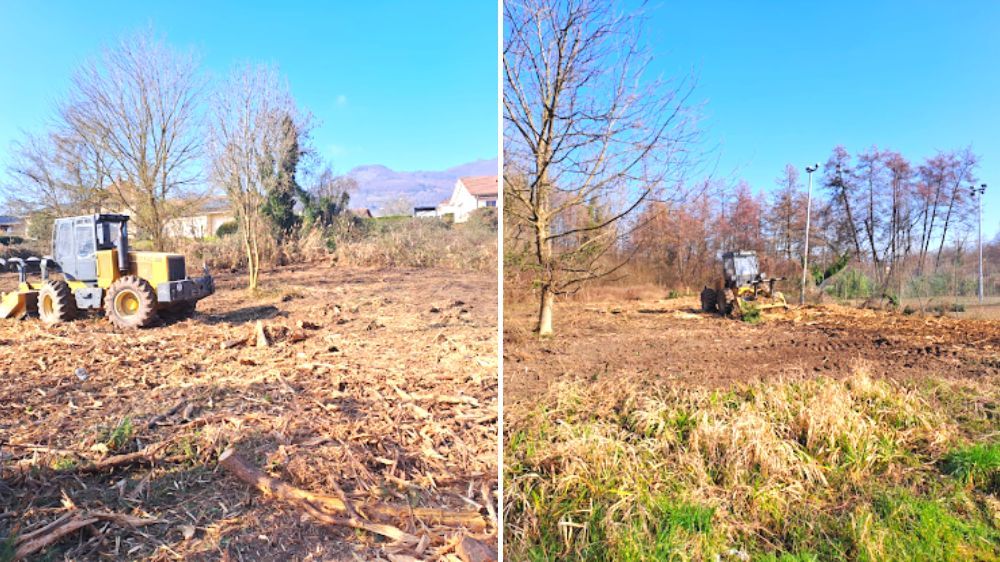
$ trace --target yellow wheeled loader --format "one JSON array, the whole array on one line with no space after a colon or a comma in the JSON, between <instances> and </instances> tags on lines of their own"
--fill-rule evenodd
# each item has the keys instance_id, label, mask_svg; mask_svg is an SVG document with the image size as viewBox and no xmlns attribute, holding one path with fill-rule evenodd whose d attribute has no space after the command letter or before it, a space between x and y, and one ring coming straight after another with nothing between
<instances>
[{"instance_id":1,"label":"yellow wheeled loader","mask_svg":"<svg viewBox=\"0 0 1000 562\"><path fill-rule=\"evenodd\" d=\"M759 262L756 252L743 250L739 251L725 252L722 257L723 276L716 281L714 288L705 287L701 293L702 310L706 312L717 312L723 315L738 314L752 306L759 310L765 310L777 308L788 308L784 295L775 289L775 283L784 279L783 277L771 278L759 271Z\"/></svg>"},{"instance_id":2,"label":"yellow wheeled loader","mask_svg":"<svg viewBox=\"0 0 1000 562\"><path fill-rule=\"evenodd\" d=\"M53 324L74 319L80 311L102 309L109 320L116 326L125 330L150 326L161 314L182 319L194 313L197 301L214 293L214 282L206 267L203 277L191 278L187 275L184 255L158 252L130 251L128 239L128 216L116 214L96 214L56 219L54 224L52 257L0 260L0 266L18 268L18 290L0 296L0 318L21 318L35 311L44 323ZM39 282L30 282L28 277L37 270L40 276ZM62 278L53 278L52 273L60 273Z\"/></svg>"}]
</instances>

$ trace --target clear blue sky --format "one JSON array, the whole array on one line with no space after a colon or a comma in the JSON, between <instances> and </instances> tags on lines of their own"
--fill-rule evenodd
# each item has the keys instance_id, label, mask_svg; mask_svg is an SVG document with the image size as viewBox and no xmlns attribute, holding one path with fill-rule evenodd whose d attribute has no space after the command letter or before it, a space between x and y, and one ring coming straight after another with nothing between
<instances>
[{"instance_id":1,"label":"clear blue sky","mask_svg":"<svg viewBox=\"0 0 1000 562\"><path fill-rule=\"evenodd\" d=\"M497 4L487 1L253 2L171 2L100 1L96 2L0 0L0 167L6 162L10 144L22 130L40 130L51 113L52 104L67 88L75 66L121 35L151 26L179 48L194 47L202 56L204 68L217 76L225 74L234 64L248 61L274 63L284 72L301 107L310 110L321 124L314 134L315 145L340 173L360 164L380 163L397 170L439 170L477 159L497 157Z\"/></svg>"},{"instance_id":2,"label":"clear blue sky","mask_svg":"<svg viewBox=\"0 0 1000 562\"><path fill-rule=\"evenodd\" d=\"M719 143L721 173L735 169L757 189L771 189L786 162L801 166L826 160L835 144L844 144L852 153L872 145L896 150L916 162L940 149L961 148L970 144L982 158L981 179L989 185L985 200L984 233L991 237L1000 231L1000 32L1000 2L985 0L932 1L920 0L815 2L654 0L645 8L649 16L647 40L656 58L653 71L667 75L694 70L700 79L695 98L704 101L709 142Z\"/></svg>"}]
</instances>

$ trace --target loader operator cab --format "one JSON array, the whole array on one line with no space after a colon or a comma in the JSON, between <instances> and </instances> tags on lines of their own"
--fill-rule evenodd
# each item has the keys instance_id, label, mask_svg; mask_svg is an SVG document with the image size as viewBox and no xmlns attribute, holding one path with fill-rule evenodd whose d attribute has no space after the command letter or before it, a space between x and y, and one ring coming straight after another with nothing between
<instances>
[{"instance_id":1,"label":"loader operator cab","mask_svg":"<svg viewBox=\"0 0 1000 562\"><path fill-rule=\"evenodd\" d=\"M98 278L98 251L116 250L118 271L128 271L128 237L127 226L129 217L125 215L107 214L92 215L57 219L54 224L52 256L67 279L89 283L96 282Z\"/></svg>"},{"instance_id":2,"label":"loader operator cab","mask_svg":"<svg viewBox=\"0 0 1000 562\"><path fill-rule=\"evenodd\" d=\"M737 251L723 253L723 265L726 288L739 287L749 285L759 280L762 275L759 271L759 265L758 258L755 252L751 251Z\"/></svg>"}]
</instances>

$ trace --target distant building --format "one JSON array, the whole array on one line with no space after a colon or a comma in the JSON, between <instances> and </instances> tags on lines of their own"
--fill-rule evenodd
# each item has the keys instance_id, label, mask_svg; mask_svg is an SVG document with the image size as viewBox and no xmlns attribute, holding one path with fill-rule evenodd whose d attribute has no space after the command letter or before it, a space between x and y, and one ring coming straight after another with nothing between
<instances>
[{"instance_id":1,"label":"distant building","mask_svg":"<svg viewBox=\"0 0 1000 562\"><path fill-rule=\"evenodd\" d=\"M498 176L472 176L459 178L456 183L450 199L437 207L437 214L441 216L452 214L456 223L465 222L476 208L497 207L498 187Z\"/></svg>"},{"instance_id":2,"label":"distant building","mask_svg":"<svg viewBox=\"0 0 1000 562\"><path fill-rule=\"evenodd\" d=\"M0 235L5 236L12 236L25 237L27 232L27 222L24 218L15 216L0 216Z\"/></svg>"},{"instance_id":3,"label":"distant building","mask_svg":"<svg viewBox=\"0 0 1000 562\"><path fill-rule=\"evenodd\" d=\"M438 217L438 211L437 207L433 206L416 206L413 210L413 217Z\"/></svg>"},{"instance_id":4,"label":"distant building","mask_svg":"<svg viewBox=\"0 0 1000 562\"><path fill-rule=\"evenodd\" d=\"M218 229L221 225L235 220L235 215L227 198L213 198L205 201L194 210L182 216L168 220L164 226L164 231L167 236L177 238L203 238L215 236Z\"/></svg>"}]
</instances>

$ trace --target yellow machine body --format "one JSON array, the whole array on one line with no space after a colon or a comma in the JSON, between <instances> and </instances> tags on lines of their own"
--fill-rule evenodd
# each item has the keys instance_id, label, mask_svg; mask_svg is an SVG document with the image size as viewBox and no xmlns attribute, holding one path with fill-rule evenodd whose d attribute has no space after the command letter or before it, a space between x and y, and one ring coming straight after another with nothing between
<instances>
[{"instance_id":1,"label":"yellow machine body","mask_svg":"<svg viewBox=\"0 0 1000 562\"><path fill-rule=\"evenodd\" d=\"M134 275L146 281L154 288L163 283L184 279L186 275L184 259L182 255L173 253L140 251L134 252L128 252L128 258L129 271L121 272L118 266L118 253L117 249L96 251L97 271L97 286L103 289L107 289L123 275ZM71 282L71 289L76 289Z\"/></svg>"},{"instance_id":2,"label":"yellow machine body","mask_svg":"<svg viewBox=\"0 0 1000 562\"><path fill-rule=\"evenodd\" d=\"M26 282L19 284L16 290L0 295L0 318L6 319L11 318L22 318L29 310L33 310L36 306L40 284L34 284Z\"/></svg>"}]
</instances>

